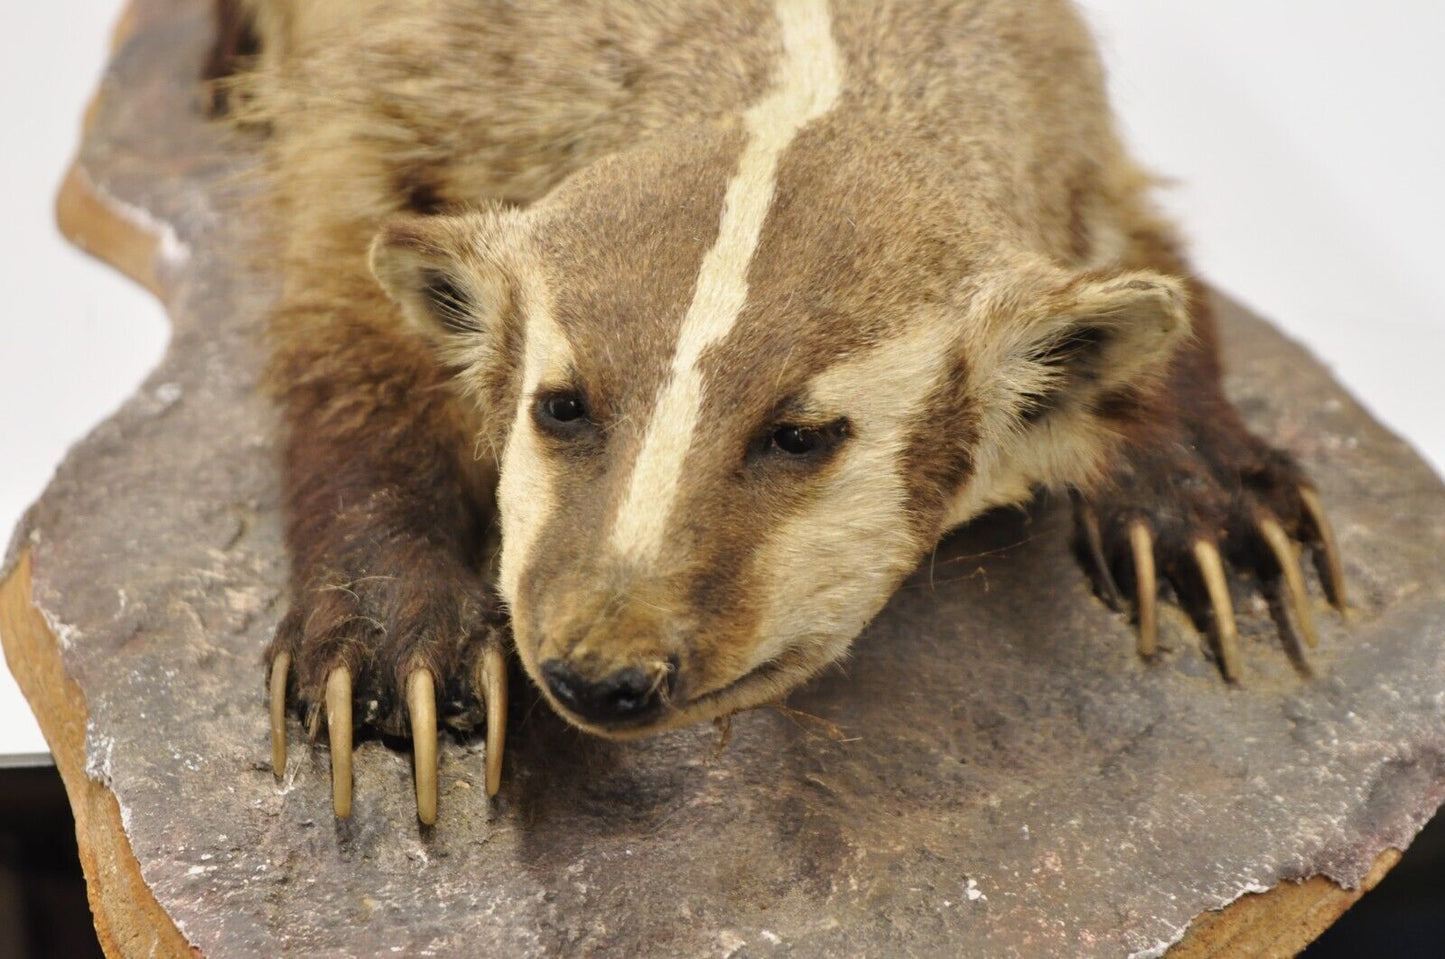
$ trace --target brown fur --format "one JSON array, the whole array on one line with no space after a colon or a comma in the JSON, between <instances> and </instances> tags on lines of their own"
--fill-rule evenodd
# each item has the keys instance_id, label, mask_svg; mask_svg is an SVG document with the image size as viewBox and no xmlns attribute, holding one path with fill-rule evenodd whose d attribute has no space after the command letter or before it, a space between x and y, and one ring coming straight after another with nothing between
<instances>
[{"instance_id":1,"label":"brown fur","mask_svg":"<svg viewBox=\"0 0 1445 959\"><path fill-rule=\"evenodd\" d=\"M836 98L779 153L737 320L695 363L705 387L663 544L645 560L606 545L628 507L631 472L649 444L652 408L678 378L673 351L708 251L721 242L719 210L756 134L748 111L767 97L790 51L771 3L708 0L680 3L250 0L262 61L242 82L241 116L266 122L284 290L274 318L272 379L287 415L286 483L294 604L271 652L292 652L301 700L314 704L328 669L347 663L376 724L399 729L395 692L415 665L428 665L463 705L470 664L500 622L489 589L490 490L523 429L545 514L526 527L526 563L504 587L522 661L535 680L542 660L565 659L589 677L673 662L675 707L646 728L700 719L777 696L838 656L894 586L952 525L1046 485L1079 489L1102 517L1109 562L1127 579L1126 524L1140 515L1159 525L1165 572L1190 593L1186 546L1199 535L1225 541L1237 561L1268 574L1250 522L1263 507L1306 536L1295 467L1246 432L1221 393L1213 329L1200 295L1114 133L1091 40L1067 2L834 2L826 27L844 69ZM580 392L595 422L583 440L534 436L532 390ZM767 453L773 429L851 423L837 453L803 465ZM877 515L857 502L855 550L807 518L846 499L861 477L879 482ZM778 584L797 583L816 616L790 619ZM546 329L568 346L523 383ZM894 383L857 382L858 410L836 378L853 370ZM884 394L919 389L901 414ZM504 502L527 498L503 477Z\"/></svg>"}]
</instances>

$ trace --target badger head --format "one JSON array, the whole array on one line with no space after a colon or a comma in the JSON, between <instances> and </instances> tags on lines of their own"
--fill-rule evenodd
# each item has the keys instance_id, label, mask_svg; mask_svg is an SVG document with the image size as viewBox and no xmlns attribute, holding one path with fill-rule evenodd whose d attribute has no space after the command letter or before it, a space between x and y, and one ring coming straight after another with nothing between
<instances>
[{"instance_id":1,"label":"badger head","mask_svg":"<svg viewBox=\"0 0 1445 959\"><path fill-rule=\"evenodd\" d=\"M1178 281L1147 273L1078 275L979 235L950 211L938 213L918 175L897 155L868 170L846 169L800 151L781 162L764 202L736 196L736 134L712 132L642 157L619 157L576 178L534 208L409 219L389 225L372 249L374 270L417 330L433 342L478 411L478 450L499 463L500 592L510 610L517 652L528 673L565 717L590 731L619 736L674 726L773 701L839 656L944 532L993 505L1022 501L1037 485L1086 479L1110 446L1110 404L1158 374L1188 325ZM749 215L763 221L742 231L729 221Z\"/></svg>"},{"instance_id":2,"label":"badger head","mask_svg":"<svg viewBox=\"0 0 1445 959\"><path fill-rule=\"evenodd\" d=\"M775 700L840 656L945 530L995 505L1025 500L1035 485L1084 480L1109 448L1108 409L1160 372L1188 325L1180 283L1152 273L1082 274L1057 265L1022 241L1007 199L969 186L965 172L928 167L929 146L871 128L832 106L844 94L826 40L784 23L786 59L776 91L736 118L673 129L581 171L533 206L398 220L374 242L372 268L413 326L434 343L478 411L478 450L496 456L502 547L498 580L522 664L561 715L589 731L622 737L707 719Z\"/></svg>"}]
</instances>

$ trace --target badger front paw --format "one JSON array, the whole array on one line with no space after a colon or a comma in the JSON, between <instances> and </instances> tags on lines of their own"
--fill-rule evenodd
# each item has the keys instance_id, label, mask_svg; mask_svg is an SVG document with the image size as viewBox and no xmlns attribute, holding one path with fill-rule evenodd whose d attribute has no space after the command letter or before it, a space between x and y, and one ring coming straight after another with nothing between
<instances>
[{"instance_id":1,"label":"badger front paw","mask_svg":"<svg viewBox=\"0 0 1445 959\"><path fill-rule=\"evenodd\" d=\"M314 744L324 722L328 733L335 814L342 819L350 815L352 786L351 766L353 735L356 728L412 739L418 818L427 825L436 821L438 720L464 731L486 722L486 786L489 797L499 790L507 704L507 677L504 652L505 623L487 586L463 564L436 557L408 556L383 564L398 573L364 575L324 574L293 590L292 606L279 625L267 655L274 773L280 778L286 769L286 705L292 702Z\"/></svg>"},{"instance_id":2,"label":"badger front paw","mask_svg":"<svg viewBox=\"0 0 1445 959\"><path fill-rule=\"evenodd\" d=\"M1308 671L1299 640L1314 648L1317 635L1298 555L1301 544L1311 550L1328 599L1343 613L1345 596L1342 567L1333 532L1315 490L1289 456L1267 446L1227 416L1206 431L1181 431L1158 442L1126 447L1110 476L1090 493L1075 492L1076 550L1101 597L1118 611L1133 610L1141 656L1150 657L1157 651L1157 596L1166 581L1198 628L1211 634L1223 676L1233 682L1241 675L1236 625L1227 576L1229 567L1253 577L1263 594L1291 658L1302 671Z\"/></svg>"}]
</instances>

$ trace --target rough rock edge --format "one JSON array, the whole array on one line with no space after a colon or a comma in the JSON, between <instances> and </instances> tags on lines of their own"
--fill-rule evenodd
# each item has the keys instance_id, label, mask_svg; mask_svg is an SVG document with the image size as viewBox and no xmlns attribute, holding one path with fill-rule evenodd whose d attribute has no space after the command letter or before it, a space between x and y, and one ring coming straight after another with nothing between
<instances>
[{"instance_id":1,"label":"rough rock edge","mask_svg":"<svg viewBox=\"0 0 1445 959\"><path fill-rule=\"evenodd\" d=\"M0 641L5 661L37 719L63 782L75 822L78 851L98 941L107 956L199 956L201 951L190 945L145 881L125 830L126 816L107 784L94 776L93 756L88 755L89 711L82 689L65 671L59 625L34 601L30 549L38 540L36 505L22 515L0 560ZM163 290L156 274L158 253L178 254L173 229L144 210L126 205L103 189L76 161L67 172L54 204L57 226L71 244L113 267L164 301ZM134 34L139 20L134 3L128 3L119 15L109 39L112 54ZM89 101L82 123L82 137L88 132L105 90L102 84Z\"/></svg>"},{"instance_id":2,"label":"rough rock edge","mask_svg":"<svg viewBox=\"0 0 1445 959\"><path fill-rule=\"evenodd\" d=\"M1132 954L1129 959L1154 959L1167 954L1172 959L1208 959L1225 956L1293 956L1324 933L1359 899L1372 890L1401 859L1402 851L1387 847L1354 889L1344 888L1325 875L1316 875L1301 881L1284 881L1270 890L1246 891L1224 907L1197 915L1187 927L1179 930L1175 939Z\"/></svg>"},{"instance_id":3,"label":"rough rock edge","mask_svg":"<svg viewBox=\"0 0 1445 959\"><path fill-rule=\"evenodd\" d=\"M149 889L128 841L118 800L106 785L90 777L85 745L89 714L84 695L77 683L66 675L58 641L41 610L32 602L30 553L24 549L0 587L0 635L7 663L40 722L66 790L75 819L78 848L98 940L108 956L199 956Z\"/></svg>"}]
</instances>

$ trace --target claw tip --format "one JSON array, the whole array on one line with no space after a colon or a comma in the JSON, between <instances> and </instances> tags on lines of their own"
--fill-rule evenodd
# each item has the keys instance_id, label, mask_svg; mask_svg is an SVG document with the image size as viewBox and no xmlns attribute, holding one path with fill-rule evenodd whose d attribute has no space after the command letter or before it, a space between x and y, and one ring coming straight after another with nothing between
<instances>
[{"instance_id":1,"label":"claw tip","mask_svg":"<svg viewBox=\"0 0 1445 959\"><path fill-rule=\"evenodd\" d=\"M1194 547L1194 556L1210 601L1219 651L1221 670L1226 680L1232 683L1239 681L1240 673L1237 627L1222 558L1217 546L1209 540L1197 540Z\"/></svg>"},{"instance_id":2,"label":"claw tip","mask_svg":"<svg viewBox=\"0 0 1445 959\"><path fill-rule=\"evenodd\" d=\"M1157 576L1152 535L1147 524L1141 520L1136 520L1128 527L1135 572L1138 627L1138 651L1140 656L1146 659L1152 658L1157 652Z\"/></svg>"},{"instance_id":3,"label":"claw tip","mask_svg":"<svg viewBox=\"0 0 1445 959\"><path fill-rule=\"evenodd\" d=\"M486 705L487 719L486 767L485 771L486 791L489 798L494 798L500 790L508 705L508 682L505 657L501 649L493 647L484 653L479 669L478 684Z\"/></svg>"},{"instance_id":4,"label":"claw tip","mask_svg":"<svg viewBox=\"0 0 1445 959\"><path fill-rule=\"evenodd\" d=\"M437 819L438 787L437 724L434 680L430 671L423 667L414 670L407 679L407 702L413 742L415 787L418 819L425 825L433 825Z\"/></svg>"},{"instance_id":5,"label":"claw tip","mask_svg":"<svg viewBox=\"0 0 1445 959\"><path fill-rule=\"evenodd\" d=\"M334 668L327 679L326 696L327 724L331 750L333 801L335 815L342 819L348 818L351 811L352 789L352 688L350 670L345 665Z\"/></svg>"},{"instance_id":6,"label":"claw tip","mask_svg":"<svg viewBox=\"0 0 1445 959\"><path fill-rule=\"evenodd\" d=\"M286 704L286 690L291 654L282 651L273 659L269 683L269 700L273 774L279 783L284 778L287 755L287 738L285 710Z\"/></svg>"}]
</instances>

